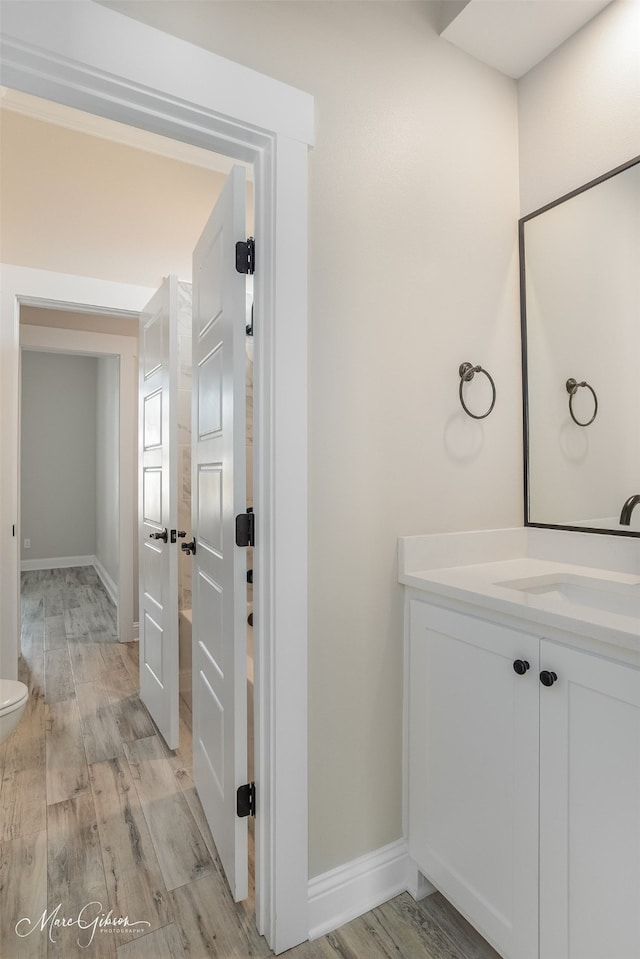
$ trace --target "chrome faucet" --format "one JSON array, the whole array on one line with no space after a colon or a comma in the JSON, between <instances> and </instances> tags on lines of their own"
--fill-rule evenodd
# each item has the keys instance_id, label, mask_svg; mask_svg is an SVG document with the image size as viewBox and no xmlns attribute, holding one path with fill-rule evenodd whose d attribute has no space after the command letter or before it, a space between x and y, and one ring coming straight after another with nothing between
<instances>
[{"instance_id":1,"label":"chrome faucet","mask_svg":"<svg viewBox=\"0 0 640 959\"><path fill-rule=\"evenodd\" d=\"M630 496L623 506L620 516L619 523L622 525L630 526L631 516L634 509L640 502L640 494L635 494Z\"/></svg>"}]
</instances>

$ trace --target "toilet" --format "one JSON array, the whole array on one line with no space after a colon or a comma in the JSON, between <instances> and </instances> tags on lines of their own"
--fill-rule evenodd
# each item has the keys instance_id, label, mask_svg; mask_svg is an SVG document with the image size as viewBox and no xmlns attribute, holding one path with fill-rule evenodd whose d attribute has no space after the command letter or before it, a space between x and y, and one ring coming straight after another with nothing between
<instances>
[{"instance_id":1,"label":"toilet","mask_svg":"<svg viewBox=\"0 0 640 959\"><path fill-rule=\"evenodd\" d=\"M14 730L22 717L26 706L28 695L28 687L20 681L0 679L0 742L4 741Z\"/></svg>"}]
</instances>

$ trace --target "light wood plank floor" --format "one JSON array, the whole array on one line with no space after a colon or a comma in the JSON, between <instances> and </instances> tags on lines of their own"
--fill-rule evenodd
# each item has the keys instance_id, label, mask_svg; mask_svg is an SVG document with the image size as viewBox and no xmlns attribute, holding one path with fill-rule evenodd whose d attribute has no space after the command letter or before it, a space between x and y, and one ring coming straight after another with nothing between
<instances>
[{"instance_id":1,"label":"light wood plank floor","mask_svg":"<svg viewBox=\"0 0 640 959\"><path fill-rule=\"evenodd\" d=\"M169 752L138 697L137 645L115 642L115 611L93 568L24 573L22 579L23 632L20 677L31 689L26 715L12 736L0 746L0 956L4 959L88 959L257 959L271 955L265 940L256 933L252 897L241 905L232 902L192 779L190 711L187 703L182 703L180 749ZM437 894L417 904L405 893L326 937L300 946L285 954L292 959L498 959L496 952ZM109 913L145 924L128 928L91 925ZM85 927L55 925L52 919L75 918L87 903ZM53 917L42 930L42 915Z\"/></svg>"}]
</instances>

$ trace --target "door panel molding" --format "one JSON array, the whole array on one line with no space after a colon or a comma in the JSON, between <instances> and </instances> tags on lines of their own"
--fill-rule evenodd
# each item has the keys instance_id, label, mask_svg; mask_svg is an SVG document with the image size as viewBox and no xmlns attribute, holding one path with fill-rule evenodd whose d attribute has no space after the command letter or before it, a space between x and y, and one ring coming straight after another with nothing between
<instances>
[{"instance_id":1,"label":"door panel molding","mask_svg":"<svg viewBox=\"0 0 640 959\"><path fill-rule=\"evenodd\" d=\"M179 746L178 555L177 543L167 541L166 530L178 525L178 431L177 427L178 313L178 279L172 275L165 279L140 314L139 322L138 429L139 496L138 522L140 555L139 584L140 632L140 696L169 748L175 750Z\"/></svg>"}]
</instances>

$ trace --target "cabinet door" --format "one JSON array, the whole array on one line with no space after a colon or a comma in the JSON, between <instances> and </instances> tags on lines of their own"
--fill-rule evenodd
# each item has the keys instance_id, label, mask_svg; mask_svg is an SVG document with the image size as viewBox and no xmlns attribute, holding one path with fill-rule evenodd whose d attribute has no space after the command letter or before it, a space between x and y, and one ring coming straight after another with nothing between
<instances>
[{"instance_id":1,"label":"cabinet door","mask_svg":"<svg viewBox=\"0 0 640 959\"><path fill-rule=\"evenodd\" d=\"M506 958L535 959L538 949L538 702L538 638L415 601L410 604L409 678L409 853L422 872ZM528 662L531 667L521 676L515 672L513 663L518 659Z\"/></svg>"},{"instance_id":2,"label":"cabinet door","mask_svg":"<svg viewBox=\"0 0 640 959\"><path fill-rule=\"evenodd\" d=\"M540 686L540 948L541 959L637 959L640 955L640 670L545 641L541 642L541 668L557 674L557 681L549 687Z\"/></svg>"}]
</instances>

